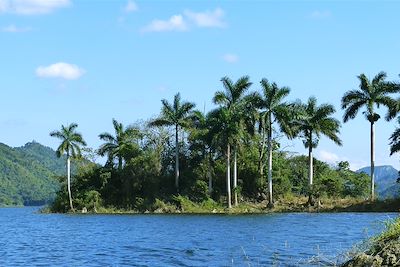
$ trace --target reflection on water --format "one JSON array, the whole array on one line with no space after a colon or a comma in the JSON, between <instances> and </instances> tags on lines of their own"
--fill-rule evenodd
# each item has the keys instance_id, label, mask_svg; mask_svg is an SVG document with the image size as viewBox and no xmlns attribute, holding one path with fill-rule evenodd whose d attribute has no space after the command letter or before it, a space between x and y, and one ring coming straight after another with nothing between
<instances>
[{"instance_id":1,"label":"reflection on water","mask_svg":"<svg viewBox=\"0 0 400 267\"><path fill-rule=\"evenodd\" d=\"M303 213L291 214L239 216L159 215L53 215L35 214L36 208L0 208L0 266L183 266L252 266L293 265L328 264L338 259L337 255L347 251L354 244L382 230L382 222L397 215L393 213L354 213L310 214Z\"/></svg>"}]
</instances>

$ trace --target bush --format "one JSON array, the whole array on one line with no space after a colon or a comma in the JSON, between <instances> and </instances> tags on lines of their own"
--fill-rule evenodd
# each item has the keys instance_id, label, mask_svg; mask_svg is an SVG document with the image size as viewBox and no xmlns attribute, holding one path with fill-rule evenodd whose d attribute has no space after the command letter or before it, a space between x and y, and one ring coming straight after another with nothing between
<instances>
[{"instance_id":1,"label":"bush","mask_svg":"<svg viewBox=\"0 0 400 267\"><path fill-rule=\"evenodd\" d=\"M197 180L193 186L191 186L190 190L190 194L189 196L190 200L194 201L195 202L202 202L208 199L209 198L208 187L207 183L206 182L201 180Z\"/></svg>"}]
</instances>

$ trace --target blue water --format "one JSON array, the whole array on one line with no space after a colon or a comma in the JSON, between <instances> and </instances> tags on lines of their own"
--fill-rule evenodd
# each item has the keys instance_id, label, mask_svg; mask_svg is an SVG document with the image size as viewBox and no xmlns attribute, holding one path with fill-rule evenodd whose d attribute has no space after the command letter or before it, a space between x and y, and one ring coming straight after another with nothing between
<instances>
[{"instance_id":1,"label":"blue water","mask_svg":"<svg viewBox=\"0 0 400 267\"><path fill-rule=\"evenodd\" d=\"M382 222L395 217L396 213L349 213L309 214L305 213L287 214L238 216L160 215L87 215L36 214L37 208L2 208L0 212L0 266L272 266L309 266L317 262L327 264L338 260L338 255L350 249L354 244L384 229Z\"/></svg>"}]
</instances>

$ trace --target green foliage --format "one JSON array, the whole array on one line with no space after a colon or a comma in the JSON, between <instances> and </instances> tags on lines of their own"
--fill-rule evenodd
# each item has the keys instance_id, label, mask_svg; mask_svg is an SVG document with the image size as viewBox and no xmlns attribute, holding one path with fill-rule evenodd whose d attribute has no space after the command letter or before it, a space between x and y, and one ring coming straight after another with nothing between
<instances>
[{"instance_id":1,"label":"green foliage","mask_svg":"<svg viewBox=\"0 0 400 267\"><path fill-rule=\"evenodd\" d=\"M194 185L190 188L190 192L189 195L190 199L196 202L201 202L207 200L209 196L208 193L208 187L207 183L201 180L197 180Z\"/></svg>"},{"instance_id":2,"label":"green foliage","mask_svg":"<svg viewBox=\"0 0 400 267\"><path fill-rule=\"evenodd\" d=\"M53 200L59 187L59 183L55 178L55 176L65 171L65 164L62 159L56 158L55 151L50 148L41 145L35 142L31 142L20 148L12 148L0 143L0 205L42 205Z\"/></svg>"},{"instance_id":3,"label":"green foliage","mask_svg":"<svg viewBox=\"0 0 400 267\"><path fill-rule=\"evenodd\" d=\"M385 231L381 234L379 236L375 237L375 241L382 242L386 242L391 240L395 240L399 239L400 235L400 218L395 218L397 219L387 221L385 224Z\"/></svg>"},{"instance_id":4,"label":"green foliage","mask_svg":"<svg viewBox=\"0 0 400 267\"><path fill-rule=\"evenodd\" d=\"M231 161L237 156L238 185L232 192L240 194L240 198L256 202L264 200L267 186L266 179L268 173L266 161L269 147L273 153L272 175L274 198L306 196L312 189L315 196L337 198L353 197L362 198L366 197L368 189L368 180L365 175L355 173L349 170L349 163L341 162L338 167L329 165L314 159L314 185L311 189L308 184L308 158L304 156L294 156L287 152L280 151L279 139L272 139L282 133L289 138L299 137L304 139L304 144L311 149L317 146L320 136L324 136L341 145L339 134L340 123L333 116L335 110L331 104L317 105L316 98L311 97L306 104L285 102L290 90L287 87L280 88L274 83L270 83L265 79L261 80L262 93L247 93L252 83L247 75L234 82L226 77L221 79L225 90L216 92L213 101L220 106L206 114L194 110L194 103L182 101L179 93L175 95L173 102L162 100L162 109L159 117L147 123L139 123L134 127L126 127L114 120L115 136L107 133L101 134L100 138L105 141L98 151L99 155L106 155L109 159L105 166L87 165L77 171L72 184L72 192L77 206L100 210L104 209L148 211L163 210L171 211L174 205L187 211L196 212L202 207L212 208L226 202L225 191L232 185L226 184L227 167L234 164L227 164L228 146L231 150ZM65 186L64 184L53 206L55 210L65 211Z\"/></svg>"}]
</instances>

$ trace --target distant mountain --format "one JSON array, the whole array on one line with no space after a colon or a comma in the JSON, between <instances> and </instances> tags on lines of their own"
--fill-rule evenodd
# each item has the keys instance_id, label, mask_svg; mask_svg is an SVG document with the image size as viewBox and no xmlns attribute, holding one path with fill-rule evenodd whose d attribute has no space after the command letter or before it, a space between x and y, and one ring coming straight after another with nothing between
<instances>
[{"instance_id":1,"label":"distant mountain","mask_svg":"<svg viewBox=\"0 0 400 267\"><path fill-rule=\"evenodd\" d=\"M55 151L36 142L31 142L22 147L12 148L4 144L0 143L0 205L32 205L43 204L52 200L60 185L55 176L63 174L65 167L65 161L56 157Z\"/></svg>"},{"instance_id":2,"label":"distant mountain","mask_svg":"<svg viewBox=\"0 0 400 267\"><path fill-rule=\"evenodd\" d=\"M391 166L375 166L375 177L376 191L378 195L378 198L384 199L389 198L400 197L400 184L397 183L398 174L398 170L397 170ZM369 167L364 167L356 172L370 174L371 168Z\"/></svg>"}]
</instances>

